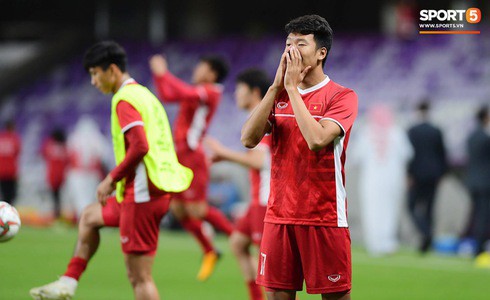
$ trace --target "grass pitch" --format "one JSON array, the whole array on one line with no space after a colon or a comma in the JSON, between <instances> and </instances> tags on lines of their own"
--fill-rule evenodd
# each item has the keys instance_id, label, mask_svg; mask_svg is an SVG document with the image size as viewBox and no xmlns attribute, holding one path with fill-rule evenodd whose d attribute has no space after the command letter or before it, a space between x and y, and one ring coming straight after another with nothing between
<instances>
[{"instance_id":1,"label":"grass pitch","mask_svg":"<svg viewBox=\"0 0 490 300\"><path fill-rule=\"evenodd\" d=\"M471 260L431 255L421 257L417 254L406 250L390 257L374 258L367 256L363 250L353 247L353 284L352 299L394 300L411 299L490 299L490 269L476 269ZM247 300L247 292L237 265L228 248L226 238L217 236L216 243L224 254L215 273L206 283L200 283L195 278L200 264L201 250L189 234L181 232L172 232L164 230L160 236L159 248L154 267L154 278L158 286L162 299L180 299ZM72 254L76 239L76 230L57 227L44 229L23 227L16 238L0 245L0 300L30 299L28 292L30 288L51 282L63 273ZM104 229L101 235L101 246L82 277L75 299L94 300L118 300L133 299L132 291L126 277L124 264L119 242L118 230ZM307 295L304 291L297 294L300 300L320 299L320 295Z\"/></svg>"}]
</instances>

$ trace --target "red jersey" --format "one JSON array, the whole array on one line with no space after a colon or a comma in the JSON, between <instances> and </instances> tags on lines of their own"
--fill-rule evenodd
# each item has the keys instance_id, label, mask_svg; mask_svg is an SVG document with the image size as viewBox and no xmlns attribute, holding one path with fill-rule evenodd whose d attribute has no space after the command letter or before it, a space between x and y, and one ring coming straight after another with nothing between
<instances>
[{"instance_id":1,"label":"red jersey","mask_svg":"<svg viewBox=\"0 0 490 300\"><path fill-rule=\"evenodd\" d=\"M9 180L17 178L18 166L18 158L20 153L21 145L21 140L19 136L15 132L11 131L4 131L0 133L0 179L5 179Z\"/></svg>"},{"instance_id":2,"label":"red jersey","mask_svg":"<svg viewBox=\"0 0 490 300\"><path fill-rule=\"evenodd\" d=\"M264 163L263 167L259 170L254 169L250 169L251 196L250 206L267 206L270 190L270 170L271 162L270 151L271 139L270 135L266 135L256 147L262 149L265 153Z\"/></svg>"},{"instance_id":3,"label":"red jersey","mask_svg":"<svg viewBox=\"0 0 490 300\"><path fill-rule=\"evenodd\" d=\"M176 143L186 142L190 149L194 150L198 148L204 136L215 113L220 101L222 93L222 86L218 84L206 84L194 86L188 84L177 78L167 71L163 76L154 76L154 81L161 100L165 102L180 102L180 108L174 126L174 139Z\"/></svg>"},{"instance_id":4,"label":"red jersey","mask_svg":"<svg viewBox=\"0 0 490 300\"><path fill-rule=\"evenodd\" d=\"M145 165L143 161L140 161L135 168L126 168L122 171L119 164L111 173L112 177L117 181L123 178L125 179L124 201L135 202L139 203L159 199L163 196L168 195L168 193L157 188L151 181L147 173ZM137 126L144 126L144 123L140 114L131 104L123 100L117 104L116 111L122 131L125 133L125 147L128 156L128 146L132 141L128 140L126 132L130 129ZM146 141L144 130L138 138L141 140Z\"/></svg>"},{"instance_id":5,"label":"red jersey","mask_svg":"<svg viewBox=\"0 0 490 300\"><path fill-rule=\"evenodd\" d=\"M291 224L321 226L348 227L347 218L347 201L345 187L344 165L346 157L346 151L352 126L357 114L357 96L353 91L330 80L327 76L322 82L306 90L298 89L307 108L316 121L329 120L338 124L342 130L342 134L331 143L319 151L315 152L309 149L295 119L294 112L287 93L283 91L275 101L271 118L272 130L271 134L272 140L271 150L272 156L271 179L271 190L265 222L280 224Z\"/></svg>"},{"instance_id":6,"label":"red jersey","mask_svg":"<svg viewBox=\"0 0 490 300\"><path fill-rule=\"evenodd\" d=\"M60 188L65 178L65 171L68 164L68 157L67 150L65 144L54 140L55 139L50 138L43 144L42 149L42 154L46 162L46 168L47 180L51 188L55 190Z\"/></svg>"}]
</instances>

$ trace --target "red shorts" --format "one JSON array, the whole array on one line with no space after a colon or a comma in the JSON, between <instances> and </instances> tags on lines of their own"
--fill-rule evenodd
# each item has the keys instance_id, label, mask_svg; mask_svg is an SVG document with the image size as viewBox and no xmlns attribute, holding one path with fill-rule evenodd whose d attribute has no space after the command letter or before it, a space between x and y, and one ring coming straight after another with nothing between
<instances>
[{"instance_id":1,"label":"red shorts","mask_svg":"<svg viewBox=\"0 0 490 300\"><path fill-rule=\"evenodd\" d=\"M304 280L306 284L307 292L311 294L323 294L350 291L351 287L351 260L350 237L349 228L344 228L317 226L290 225L265 223L260 253L257 280L257 284L276 290L302 290Z\"/></svg>"},{"instance_id":2,"label":"red shorts","mask_svg":"<svg viewBox=\"0 0 490 300\"><path fill-rule=\"evenodd\" d=\"M123 252L127 254L135 254L154 255L157 249L159 233L159 227L161 220L169 208L169 196L165 196L148 202L138 203L126 201L118 203L114 196L107 199L107 203L102 209L102 214L105 226L110 227L119 227L121 243Z\"/></svg>"},{"instance_id":3,"label":"red shorts","mask_svg":"<svg viewBox=\"0 0 490 300\"><path fill-rule=\"evenodd\" d=\"M189 188L181 193L175 193L173 198L178 201L195 202L207 201L207 192L209 180L209 170L206 156L203 149L200 147L195 150L190 149L186 143L176 143L176 151L179 162L193 171L194 175L193 179Z\"/></svg>"},{"instance_id":4,"label":"red shorts","mask_svg":"<svg viewBox=\"0 0 490 300\"><path fill-rule=\"evenodd\" d=\"M236 230L250 238L254 244L260 246L261 241L263 232L264 224L264 220L267 207L258 205L251 205L248 209L245 215L237 221Z\"/></svg>"}]
</instances>

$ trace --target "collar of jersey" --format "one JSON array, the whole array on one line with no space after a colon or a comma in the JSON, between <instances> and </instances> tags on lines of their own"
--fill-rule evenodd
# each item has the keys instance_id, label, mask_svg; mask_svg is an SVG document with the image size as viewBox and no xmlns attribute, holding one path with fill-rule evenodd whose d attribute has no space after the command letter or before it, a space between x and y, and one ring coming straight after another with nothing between
<instances>
[{"instance_id":1,"label":"collar of jersey","mask_svg":"<svg viewBox=\"0 0 490 300\"><path fill-rule=\"evenodd\" d=\"M317 84L311 87L306 89L302 89L298 87L298 90L301 95L303 95L312 92L321 88L327 84L330 80L330 79L327 74L326 77L324 80Z\"/></svg>"},{"instance_id":2,"label":"collar of jersey","mask_svg":"<svg viewBox=\"0 0 490 300\"><path fill-rule=\"evenodd\" d=\"M136 83L136 82L133 78L129 78L125 80L121 85L118 90L120 90L125 86L129 84Z\"/></svg>"}]
</instances>

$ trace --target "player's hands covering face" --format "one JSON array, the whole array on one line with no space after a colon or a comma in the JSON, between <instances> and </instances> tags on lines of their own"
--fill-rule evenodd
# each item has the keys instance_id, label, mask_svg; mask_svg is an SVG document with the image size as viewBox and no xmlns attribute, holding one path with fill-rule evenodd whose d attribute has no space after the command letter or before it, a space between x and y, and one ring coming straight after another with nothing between
<instances>
[{"instance_id":1,"label":"player's hands covering face","mask_svg":"<svg viewBox=\"0 0 490 300\"><path fill-rule=\"evenodd\" d=\"M311 68L311 66L307 66L307 67L303 69L301 52L300 54L299 50L295 46L291 46L286 54L286 70L284 78L284 84L286 89L291 88L296 89L298 85L302 82L308 72Z\"/></svg>"}]
</instances>

